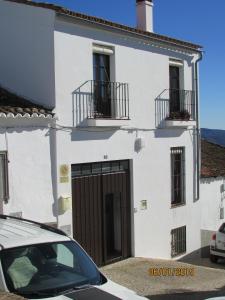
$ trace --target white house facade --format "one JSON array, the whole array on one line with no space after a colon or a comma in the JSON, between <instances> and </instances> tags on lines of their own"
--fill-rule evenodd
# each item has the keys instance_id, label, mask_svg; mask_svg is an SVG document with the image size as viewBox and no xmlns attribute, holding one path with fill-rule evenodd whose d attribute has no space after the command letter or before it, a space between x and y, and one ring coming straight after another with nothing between
<instances>
[{"instance_id":1,"label":"white house facade","mask_svg":"<svg viewBox=\"0 0 225 300\"><path fill-rule=\"evenodd\" d=\"M53 5L21 0L0 0L0 37L3 42L0 51L0 86L49 112L29 116L7 113L0 115L0 151L8 155L8 194L2 208L3 213L18 215L47 223L54 223L74 236L84 247L99 265L105 264L132 256L168 258L177 258L201 248L200 230L201 226L199 194L199 170L198 74L197 66L201 56L201 46L152 33L152 1L137 1L137 29L69 11Z\"/></svg>"}]
</instances>

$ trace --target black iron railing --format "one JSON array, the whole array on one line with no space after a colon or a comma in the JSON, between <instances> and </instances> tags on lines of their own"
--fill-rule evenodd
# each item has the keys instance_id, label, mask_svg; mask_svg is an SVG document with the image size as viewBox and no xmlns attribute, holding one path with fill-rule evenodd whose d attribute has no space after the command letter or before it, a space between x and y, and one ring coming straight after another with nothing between
<instances>
[{"instance_id":1,"label":"black iron railing","mask_svg":"<svg viewBox=\"0 0 225 300\"><path fill-rule=\"evenodd\" d=\"M100 118L125 119L129 119L129 89L127 83L114 82L100 81L94 81L90 81L91 87L91 98L90 109L88 113L88 118Z\"/></svg>"},{"instance_id":2,"label":"black iron railing","mask_svg":"<svg viewBox=\"0 0 225 300\"><path fill-rule=\"evenodd\" d=\"M86 82L73 92L73 119L74 125L78 125L82 123L85 119L129 119L129 87L127 83L113 82L99 81L91 80Z\"/></svg>"},{"instance_id":3,"label":"black iron railing","mask_svg":"<svg viewBox=\"0 0 225 300\"><path fill-rule=\"evenodd\" d=\"M157 97L155 105L156 117L156 126L160 126L164 120L176 120L191 121L195 121L196 119L195 92L190 90L181 90L169 89L165 90Z\"/></svg>"}]
</instances>

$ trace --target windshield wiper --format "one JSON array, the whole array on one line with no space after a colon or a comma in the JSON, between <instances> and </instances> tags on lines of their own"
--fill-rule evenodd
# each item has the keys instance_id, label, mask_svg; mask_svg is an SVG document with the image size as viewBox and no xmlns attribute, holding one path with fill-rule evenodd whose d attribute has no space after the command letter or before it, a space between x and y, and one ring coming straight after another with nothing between
<instances>
[{"instance_id":1,"label":"windshield wiper","mask_svg":"<svg viewBox=\"0 0 225 300\"><path fill-rule=\"evenodd\" d=\"M82 284L84 285L76 286L75 286L69 289L61 291L61 290L56 288L56 289L49 290L49 292L41 291L35 291L27 292L29 291L19 292L13 292L21 296L34 297L36 296L41 297L53 297L55 296L67 294L78 290L86 289L92 287L92 285L88 284Z\"/></svg>"},{"instance_id":2,"label":"windshield wiper","mask_svg":"<svg viewBox=\"0 0 225 300\"><path fill-rule=\"evenodd\" d=\"M90 285L91 284L83 284L85 285L75 286L67 290L62 291L60 294L60 295L65 294L66 294L76 291L86 289L94 286Z\"/></svg>"}]
</instances>

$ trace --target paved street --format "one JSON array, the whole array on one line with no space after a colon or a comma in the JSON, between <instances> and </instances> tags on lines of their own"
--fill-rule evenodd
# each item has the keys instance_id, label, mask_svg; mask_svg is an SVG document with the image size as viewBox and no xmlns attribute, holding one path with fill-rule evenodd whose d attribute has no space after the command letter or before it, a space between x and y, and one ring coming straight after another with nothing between
<instances>
[{"instance_id":1,"label":"paved street","mask_svg":"<svg viewBox=\"0 0 225 300\"><path fill-rule=\"evenodd\" d=\"M209 297L225 295L225 265L224 261L220 261L219 264L213 264L209 262L209 259L196 259L193 264L167 260L146 259L138 258L130 258L130 259L108 266L102 268L103 273L116 282L134 290L139 294L153 300L165 300L172 299L177 300L192 299L197 300L205 299ZM149 269L156 268L160 269L165 268L172 270L176 268L184 268L184 270L194 270L194 274L188 274L185 276L175 276L174 274L169 276L154 276L149 274Z\"/></svg>"},{"instance_id":2,"label":"paved street","mask_svg":"<svg viewBox=\"0 0 225 300\"><path fill-rule=\"evenodd\" d=\"M2 292L0 292L0 300L23 300L24 298L13 294Z\"/></svg>"},{"instance_id":3,"label":"paved street","mask_svg":"<svg viewBox=\"0 0 225 300\"><path fill-rule=\"evenodd\" d=\"M148 297L149 299L154 300L203 300L207 299L211 297L220 296L224 296L225 294L225 288L224 290L217 291L193 292L177 293L173 293L165 295L157 295Z\"/></svg>"}]
</instances>

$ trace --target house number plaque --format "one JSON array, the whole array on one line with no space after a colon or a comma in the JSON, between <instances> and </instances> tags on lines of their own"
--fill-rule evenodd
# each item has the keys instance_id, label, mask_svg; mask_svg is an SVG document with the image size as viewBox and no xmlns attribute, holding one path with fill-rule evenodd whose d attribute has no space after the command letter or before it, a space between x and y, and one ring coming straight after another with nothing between
<instances>
[{"instance_id":1,"label":"house number plaque","mask_svg":"<svg viewBox=\"0 0 225 300\"><path fill-rule=\"evenodd\" d=\"M61 165L60 168L60 183L68 183L69 181L69 166L64 164L65 165Z\"/></svg>"}]
</instances>

